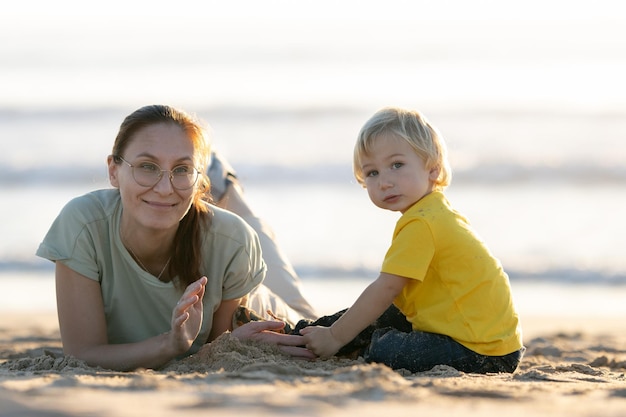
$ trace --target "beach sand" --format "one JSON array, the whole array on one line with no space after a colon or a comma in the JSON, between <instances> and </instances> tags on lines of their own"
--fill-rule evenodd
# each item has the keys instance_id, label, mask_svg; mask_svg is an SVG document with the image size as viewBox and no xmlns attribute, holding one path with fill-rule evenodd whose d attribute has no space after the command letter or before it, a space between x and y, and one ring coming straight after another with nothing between
<instances>
[{"instance_id":1,"label":"beach sand","mask_svg":"<svg viewBox=\"0 0 626 417\"><path fill-rule=\"evenodd\" d=\"M226 334L195 355L159 370L142 370L124 373L89 367L80 361L63 356L54 311L3 311L0 318L0 416L120 416L124 415L179 416L209 414L213 416L243 415L260 416L293 415L333 417L342 415L377 416L402 416L424 412L437 415L576 416L623 416L626 412L626 322L621 318L527 317L524 321L525 344L528 350L518 371L513 374L476 375L462 373L448 367L437 367L428 372L413 374L395 372L384 366L363 363L358 360L332 360L311 362L292 360L265 346L240 342Z\"/></svg>"}]
</instances>

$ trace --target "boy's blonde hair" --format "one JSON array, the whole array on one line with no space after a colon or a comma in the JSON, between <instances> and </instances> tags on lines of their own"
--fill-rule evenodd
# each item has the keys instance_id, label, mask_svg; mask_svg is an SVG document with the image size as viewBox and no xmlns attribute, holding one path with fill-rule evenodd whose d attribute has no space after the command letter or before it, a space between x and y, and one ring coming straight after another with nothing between
<instances>
[{"instance_id":1,"label":"boy's blonde hair","mask_svg":"<svg viewBox=\"0 0 626 417\"><path fill-rule=\"evenodd\" d=\"M442 190L451 182L451 170L447 158L447 152L444 140L435 127L430 124L424 116L417 111L393 107L388 107L380 110L371 117L360 130L354 150L353 171L358 183L364 186L365 180L361 167L361 156L369 153L376 138L382 134L391 134L406 141L424 161L426 169L439 168L439 174L434 184L435 189Z\"/></svg>"}]
</instances>

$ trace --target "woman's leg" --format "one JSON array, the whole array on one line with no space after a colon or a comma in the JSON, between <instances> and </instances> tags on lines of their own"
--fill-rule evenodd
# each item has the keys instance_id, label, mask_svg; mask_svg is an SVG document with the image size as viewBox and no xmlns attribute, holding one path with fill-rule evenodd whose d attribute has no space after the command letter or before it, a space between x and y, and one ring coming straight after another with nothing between
<instances>
[{"instance_id":1,"label":"woman's leg","mask_svg":"<svg viewBox=\"0 0 626 417\"><path fill-rule=\"evenodd\" d=\"M242 217L256 232L259 237L264 260L267 266L267 272L264 284L271 291L264 291L256 297L258 301L256 308L266 305L273 306L273 313L279 317L283 317L294 325L298 320L292 321L298 315L302 318L311 319L318 318L315 310L304 297L302 293L300 279L285 255L277 245L276 238L272 229L268 224L254 214L244 198L242 189L237 180L233 169L219 155L213 154L210 167L208 171L211 181L212 194L217 205L230 211ZM276 295L284 301L289 308L282 308L277 300L271 300ZM265 311L256 311L265 317Z\"/></svg>"}]
</instances>

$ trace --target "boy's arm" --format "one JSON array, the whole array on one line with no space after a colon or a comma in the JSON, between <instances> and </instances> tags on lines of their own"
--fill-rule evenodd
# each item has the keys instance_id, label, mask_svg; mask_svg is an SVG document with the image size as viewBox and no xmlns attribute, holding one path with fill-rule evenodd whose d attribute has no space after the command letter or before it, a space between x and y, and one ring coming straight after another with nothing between
<instances>
[{"instance_id":1,"label":"boy's arm","mask_svg":"<svg viewBox=\"0 0 626 417\"><path fill-rule=\"evenodd\" d=\"M373 322L386 310L408 282L408 278L385 273L381 273L378 278L367 287L352 306L329 328L318 326L304 328L299 332L305 336L306 347L322 358L333 355L343 346L352 340L364 329Z\"/></svg>"}]
</instances>

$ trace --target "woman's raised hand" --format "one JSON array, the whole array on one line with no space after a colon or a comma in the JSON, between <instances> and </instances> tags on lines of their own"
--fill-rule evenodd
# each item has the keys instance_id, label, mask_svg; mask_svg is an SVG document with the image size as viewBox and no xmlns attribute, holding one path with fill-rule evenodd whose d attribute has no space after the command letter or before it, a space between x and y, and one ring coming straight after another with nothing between
<instances>
[{"instance_id":1,"label":"woman's raised hand","mask_svg":"<svg viewBox=\"0 0 626 417\"><path fill-rule=\"evenodd\" d=\"M203 318L203 306L202 302L205 291L205 287L208 280L206 277L202 277L188 286L175 307L172 314L170 338L174 347L178 354L182 354L189 350L200 331Z\"/></svg>"}]
</instances>

